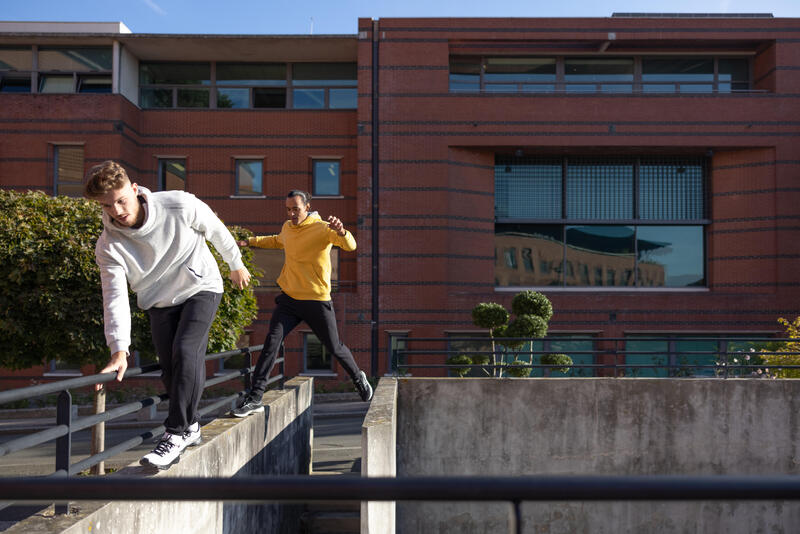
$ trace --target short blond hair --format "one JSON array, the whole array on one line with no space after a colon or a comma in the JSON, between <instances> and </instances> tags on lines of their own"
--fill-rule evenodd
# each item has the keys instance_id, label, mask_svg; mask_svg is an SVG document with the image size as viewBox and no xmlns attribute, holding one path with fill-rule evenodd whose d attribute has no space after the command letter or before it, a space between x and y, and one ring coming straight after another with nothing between
<instances>
[{"instance_id":1,"label":"short blond hair","mask_svg":"<svg viewBox=\"0 0 800 534\"><path fill-rule=\"evenodd\" d=\"M88 171L86 183L84 187L84 197L92 199L102 196L112 190L120 189L120 188L131 182L124 168L120 164L109 160L93 167Z\"/></svg>"}]
</instances>

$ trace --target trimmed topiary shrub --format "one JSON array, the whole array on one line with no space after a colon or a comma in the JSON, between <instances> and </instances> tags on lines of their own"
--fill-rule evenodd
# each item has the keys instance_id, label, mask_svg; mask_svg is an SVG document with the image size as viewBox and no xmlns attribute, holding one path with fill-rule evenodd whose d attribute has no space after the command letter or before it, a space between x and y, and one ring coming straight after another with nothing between
<instances>
[{"instance_id":1,"label":"trimmed topiary shrub","mask_svg":"<svg viewBox=\"0 0 800 534\"><path fill-rule=\"evenodd\" d=\"M573 365L573 361L571 357L565 354L559 353L542 354L541 361L541 365L565 366L569 366ZM571 367L560 367L558 368L550 368L551 371L560 372L565 374L570 371Z\"/></svg>"}]
</instances>

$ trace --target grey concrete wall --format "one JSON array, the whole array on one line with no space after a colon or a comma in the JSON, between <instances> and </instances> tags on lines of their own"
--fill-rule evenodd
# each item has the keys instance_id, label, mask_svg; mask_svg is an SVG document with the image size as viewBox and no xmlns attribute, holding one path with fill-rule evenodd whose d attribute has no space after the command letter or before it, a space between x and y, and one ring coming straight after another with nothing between
<instances>
[{"instance_id":1,"label":"grey concrete wall","mask_svg":"<svg viewBox=\"0 0 800 534\"><path fill-rule=\"evenodd\" d=\"M375 390L374 395L362 426L362 455L361 474L365 477L395 477L396 471L397 395L397 378L381 378ZM395 534L395 502L373 501L361 503L361 534Z\"/></svg>"},{"instance_id":2,"label":"grey concrete wall","mask_svg":"<svg viewBox=\"0 0 800 534\"><path fill-rule=\"evenodd\" d=\"M286 382L284 391L267 391L264 397L266 408L263 414L255 414L243 419L233 418L219 418L203 427L203 444L185 451L180 462L166 471L160 472L134 464L119 471L118 475L152 477L236 477L254 474L308 474L311 460L311 446L313 379L297 377ZM67 516L29 518L6 530L5 534L84 534L142 534L171 532L199 534L246 534L261 532L293 534L300 531L300 515L303 505L250 505L216 502L111 502L73 503L76 512Z\"/></svg>"},{"instance_id":3,"label":"grey concrete wall","mask_svg":"<svg viewBox=\"0 0 800 534\"><path fill-rule=\"evenodd\" d=\"M704 475L721 474L748 475L798 474L800 466L800 380L713 379L408 379L398 380L397 476L448 475L507 475L570 474L607 475L670 474ZM524 533L608 533L633 532L718 533L797 532L800 527L800 504L795 502L741 501L733 502L562 502L522 504ZM397 532L411 534L508 532L509 504L455 503L397 503Z\"/></svg>"}]
</instances>

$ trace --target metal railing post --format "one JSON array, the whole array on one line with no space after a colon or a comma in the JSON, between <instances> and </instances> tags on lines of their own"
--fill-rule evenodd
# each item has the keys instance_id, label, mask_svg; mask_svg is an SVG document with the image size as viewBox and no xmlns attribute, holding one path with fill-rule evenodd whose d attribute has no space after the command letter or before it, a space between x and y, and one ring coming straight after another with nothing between
<instances>
[{"instance_id":1,"label":"metal railing post","mask_svg":"<svg viewBox=\"0 0 800 534\"><path fill-rule=\"evenodd\" d=\"M245 360L247 365L248 371L244 376L244 385L245 391L251 391L252 385L252 371L249 370L254 367L253 357L249 347L244 349Z\"/></svg>"},{"instance_id":2,"label":"metal railing post","mask_svg":"<svg viewBox=\"0 0 800 534\"><path fill-rule=\"evenodd\" d=\"M63 472L68 476L70 475L72 424L72 399L68 389L60 393L57 400L56 425L65 425L68 433L56 439L56 451L55 466L56 472ZM69 502L55 503L55 514L68 514L69 510Z\"/></svg>"},{"instance_id":3,"label":"metal railing post","mask_svg":"<svg viewBox=\"0 0 800 534\"><path fill-rule=\"evenodd\" d=\"M280 351L279 355L280 359L280 363L279 372L281 377L278 383L279 389L284 390L285 374L285 346L283 342L282 342L280 347Z\"/></svg>"},{"instance_id":4,"label":"metal railing post","mask_svg":"<svg viewBox=\"0 0 800 534\"><path fill-rule=\"evenodd\" d=\"M510 502L511 506L511 511L509 521L509 530L510 534L522 534L521 500L515 500Z\"/></svg>"}]
</instances>

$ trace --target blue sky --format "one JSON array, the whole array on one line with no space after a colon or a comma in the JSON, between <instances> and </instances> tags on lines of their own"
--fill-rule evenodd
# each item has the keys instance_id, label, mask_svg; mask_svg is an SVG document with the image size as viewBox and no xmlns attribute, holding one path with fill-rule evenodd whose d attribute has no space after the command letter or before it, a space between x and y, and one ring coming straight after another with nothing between
<instances>
[{"instance_id":1,"label":"blue sky","mask_svg":"<svg viewBox=\"0 0 800 534\"><path fill-rule=\"evenodd\" d=\"M135 33L258 34L356 34L358 18L429 17L605 17L614 12L771 13L777 17L800 17L800 0L669 0L614 0L606 3L590 0L285 0L0 0L0 21L75 21L122 22Z\"/></svg>"}]
</instances>

